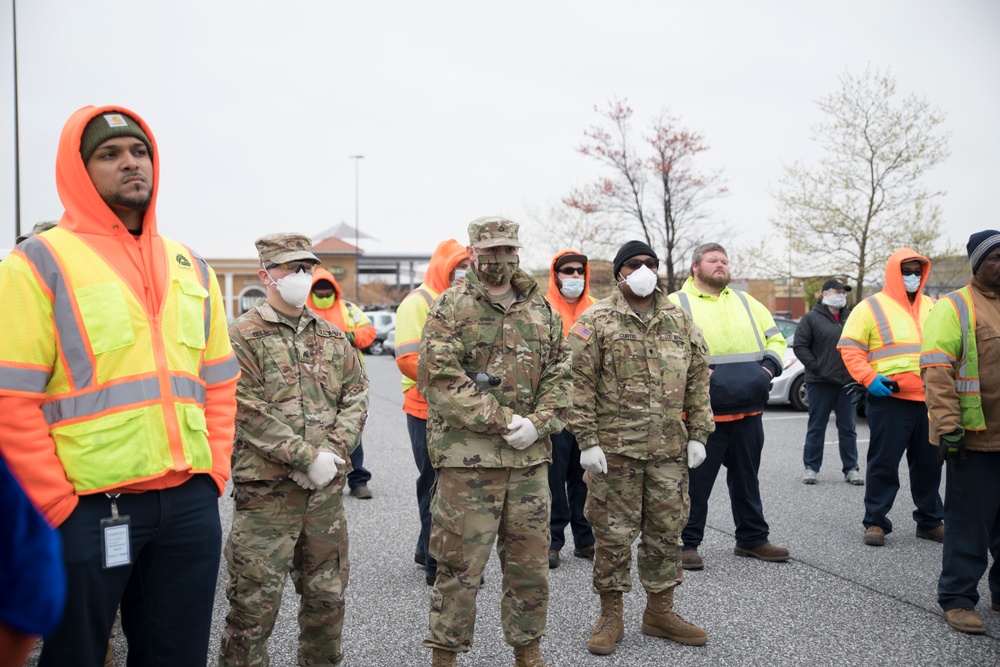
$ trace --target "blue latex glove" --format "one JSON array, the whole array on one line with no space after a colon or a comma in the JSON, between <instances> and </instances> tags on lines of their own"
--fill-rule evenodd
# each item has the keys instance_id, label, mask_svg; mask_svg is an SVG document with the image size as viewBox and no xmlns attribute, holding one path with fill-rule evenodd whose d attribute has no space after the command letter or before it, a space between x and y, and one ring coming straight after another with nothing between
<instances>
[{"instance_id":1,"label":"blue latex glove","mask_svg":"<svg viewBox=\"0 0 1000 667\"><path fill-rule=\"evenodd\" d=\"M892 395L892 391L888 385L890 381L885 375L878 374L875 379L871 382L867 388L868 392L874 396L881 397L887 397Z\"/></svg>"}]
</instances>

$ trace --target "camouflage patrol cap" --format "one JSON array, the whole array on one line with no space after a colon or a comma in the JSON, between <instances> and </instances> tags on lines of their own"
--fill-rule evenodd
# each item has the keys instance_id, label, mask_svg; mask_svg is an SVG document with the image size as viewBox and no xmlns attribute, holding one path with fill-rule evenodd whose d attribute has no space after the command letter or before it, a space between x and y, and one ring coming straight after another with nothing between
<instances>
[{"instance_id":1,"label":"camouflage patrol cap","mask_svg":"<svg viewBox=\"0 0 1000 667\"><path fill-rule=\"evenodd\" d=\"M26 239L53 228L57 225L57 221L43 221L35 224L30 231L17 237L16 244L19 244Z\"/></svg>"},{"instance_id":2,"label":"camouflage patrol cap","mask_svg":"<svg viewBox=\"0 0 1000 667\"><path fill-rule=\"evenodd\" d=\"M259 253L260 262L266 266L277 265L299 260L305 260L320 263L319 259L311 252L312 242L309 237L299 233L290 232L265 235L254 241Z\"/></svg>"},{"instance_id":3,"label":"camouflage patrol cap","mask_svg":"<svg viewBox=\"0 0 1000 667\"><path fill-rule=\"evenodd\" d=\"M471 246L478 248L486 248L500 246L507 246L522 247L518 240L519 224L500 217L488 216L475 219L469 225L468 230Z\"/></svg>"}]
</instances>

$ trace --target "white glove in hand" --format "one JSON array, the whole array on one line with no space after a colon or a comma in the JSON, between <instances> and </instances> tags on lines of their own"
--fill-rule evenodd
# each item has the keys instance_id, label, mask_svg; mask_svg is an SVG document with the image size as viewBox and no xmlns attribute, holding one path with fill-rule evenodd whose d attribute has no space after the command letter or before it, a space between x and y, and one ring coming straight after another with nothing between
<instances>
[{"instance_id":1,"label":"white glove in hand","mask_svg":"<svg viewBox=\"0 0 1000 667\"><path fill-rule=\"evenodd\" d=\"M604 453L600 446L594 446L581 451L580 463L583 468L593 474L600 473L607 474L607 461Z\"/></svg>"},{"instance_id":2,"label":"white glove in hand","mask_svg":"<svg viewBox=\"0 0 1000 667\"><path fill-rule=\"evenodd\" d=\"M511 423L508 426L508 433L501 436L504 440L514 448L518 450L522 450L535 443L538 439L538 432L532 421L514 413Z\"/></svg>"},{"instance_id":3,"label":"white glove in hand","mask_svg":"<svg viewBox=\"0 0 1000 667\"><path fill-rule=\"evenodd\" d=\"M293 470L289 477L291 479L302 488L308 490L315 490L316 488L309 480L307 473L296 470Z\"/></svg>"},{"instance_id":4,"label":"white glove in hand","mask_svg":"<svg viewBox=\"0 0 1000 667\"><path fill-rule=\"evenodd\" d=\"M338 465L345 465L345 460L331 452L322 451L317 454L313 463L310 467L307 473L308 479L314 486L314 488L322 488L329 484L334 478L338 471Z\"/></svg>"},{"instance_id":5,"label":"white glove in hand","mask_svg":"<svg viewBox=\"0 0 1000 667\"><path fill-rule=\"evenodd\" d=\"M687 446L688 461L689 469L696 468L704 462L707 456L706 450L704 445L698 441L690 440Z\"/></svg>"}]
</instances>

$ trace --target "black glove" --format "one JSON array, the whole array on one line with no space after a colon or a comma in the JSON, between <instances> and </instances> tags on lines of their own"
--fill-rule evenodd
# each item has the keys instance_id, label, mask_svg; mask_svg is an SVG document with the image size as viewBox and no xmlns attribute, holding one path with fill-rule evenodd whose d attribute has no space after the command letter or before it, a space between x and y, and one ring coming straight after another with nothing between
<instances>
[{"instance_id":1,"label":"black glove","mask_svg":"<svg viewBox=\"0 0 1000 667\"><path fill-rule=\"evenodd\" d=\"M964 429L959 428L952 432L944 435L940 438L938 462L952 461L955 466L960 465L965 459Z\"/></svg>"},{"instance_id":2,"label":"black glove","mask_svg":"<svg viewBox=\"0 0 1000 667\"><path fill-rule=\"evenodd\" d=\"M850 382L844 386L845 390L850 398L853 407L856 412L864 401L868 390L863 384L856 382Z\"/></svg>"}]
</instances>

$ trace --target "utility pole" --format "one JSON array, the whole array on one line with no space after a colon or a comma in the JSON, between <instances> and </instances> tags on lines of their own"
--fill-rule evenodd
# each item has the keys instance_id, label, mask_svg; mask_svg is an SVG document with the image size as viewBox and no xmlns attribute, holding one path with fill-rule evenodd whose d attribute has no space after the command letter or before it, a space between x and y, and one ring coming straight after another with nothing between
<instances>
[{"instance_id":1,"label":"utility pole","mask_svg":"<svg viewBox=\"0 0 1000 667\"><path fill-rule=\"evenodd\" d=\"M362 155L347 156L355 161L355 246L356 250L355 277L355 302L360 301L360 256L359 233L359 161L365 157Z\"/></svg>"},{"instance_id":2,"label":"utility pole","mask_svg":"<svg viewBox=\"0 0 1000 667\"><path fill-rule=\"evenodd\" d=\"M20 236L22 232L20 208L19 162L19 134L18 89L17 38L16 0L12 0L13 65L14 146L14 196L15 218L15 239Z\"/></svg>"}]
</instances>

